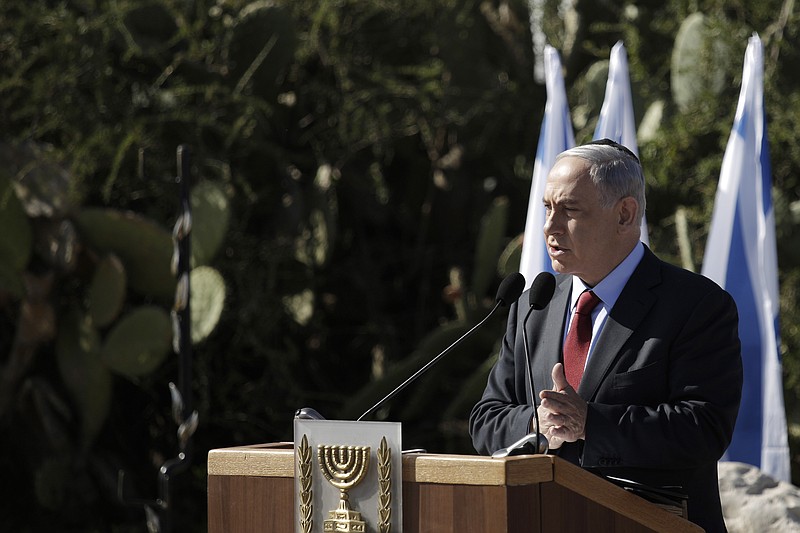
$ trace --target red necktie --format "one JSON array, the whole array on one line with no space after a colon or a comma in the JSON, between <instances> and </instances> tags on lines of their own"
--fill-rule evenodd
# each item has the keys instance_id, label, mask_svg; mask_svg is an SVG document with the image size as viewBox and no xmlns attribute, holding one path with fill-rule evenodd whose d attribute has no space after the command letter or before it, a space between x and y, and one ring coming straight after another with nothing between
<instances>
[{"instance_id":1,"label":"red necktie","mask_svg":"<svg viewBox=\"0 0 800 533\"><path fill-rule=\"evenodd\" d=\"M564 344L564 360L565 372L568 383L577 390L582 378L592 334L592 322L591 315L592 311L601 301L592 291L586 290L580 295L572 322Z\"/></svg>"}]
</instances>

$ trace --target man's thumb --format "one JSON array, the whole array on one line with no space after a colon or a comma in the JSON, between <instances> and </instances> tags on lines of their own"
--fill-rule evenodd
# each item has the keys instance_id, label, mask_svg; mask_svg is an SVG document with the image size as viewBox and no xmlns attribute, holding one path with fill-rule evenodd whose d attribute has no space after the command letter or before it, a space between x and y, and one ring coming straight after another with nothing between
<instances>
[{"instance_id":1,"label":"man's thumb","mask_svg":"<svg viewBox=\"0 0 800 533\"><path fill-rule=\"evenodd\" d=\"M553 385L553 390L560 392L570 386L566 378L564 369L563 364L559 362L554 365L552 372Z\"/></svg>"}]
</instances>

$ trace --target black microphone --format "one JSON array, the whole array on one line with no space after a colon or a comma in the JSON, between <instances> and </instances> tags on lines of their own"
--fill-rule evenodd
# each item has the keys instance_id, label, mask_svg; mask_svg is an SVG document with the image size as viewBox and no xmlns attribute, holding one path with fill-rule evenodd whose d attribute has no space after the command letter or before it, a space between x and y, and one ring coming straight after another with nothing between
<instances>
[{"instance_id":1,"label":"black microphone","mask_svg":"<svg viewBox=\"0 0 800 533\"><path fill-rule=\"evenodd\" d=\"M530 289L529 296L529 305L531 309L542 310L548 305L554 294L556 283L555 276L548 272L541 272L534 280ZM528 315L531 314L529 309ZM528 316L524 318L527 320Z\"/></svg>"},{"instance_id":2,"label":"black microphone","mask_svg":"<svg viewBox=\"0 0 800 533\"><path fill-rule=\"evenodd\" d=\"M523 320L522 332L525 361L526 378L530 385L530 402L533 408L536 431L526 435L521 439L506 448L497 451L492 454L493 457L499 457L535 453L546 453L549 445L545 436L540 434L538 413L535 390L530 368L530 352L526 324L533 310L542 310L548 305L554 293L555 287L555 277L550 272L541 272L535 279L531 286L529 293L529 309Z\"/></svg>"},{"instance_id":3,"label":"black microphone","mask_svg":"<svg viewBox=\"0 0 800 533\"><path fill-rule=\"evenodd\" d=\"M356 421L360 421L396 396L401 391L407 386L428 370L455 347L467 338L487 321L500 307L504 307L509 305L517 300L523 292L525 284L525 280L522 274L516 272L507 276L501 283L496 294L495 305L491 310L482 320L412 375L387 395L380 400L361 415Z\"/></svg>"}]
</instances>

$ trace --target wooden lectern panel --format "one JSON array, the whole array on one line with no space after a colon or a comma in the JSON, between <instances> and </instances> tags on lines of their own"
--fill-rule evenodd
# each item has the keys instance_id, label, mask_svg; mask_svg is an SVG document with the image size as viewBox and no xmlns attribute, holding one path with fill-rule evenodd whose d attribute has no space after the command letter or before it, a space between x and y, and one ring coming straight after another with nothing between
<instances>
[{"instance_id":1,"label":"wooden lectern panel","mask_svg":"<svg viewBox=\"0 0 800 533\"><path fill-rule=\"evenodd\" d=\"M208 482L209 532L294 532L293 500L294 482L293 478L274 478L243 476L210 476Z\"/></svg>"},{"instance_id":2,"label":"wooden lectern panel","mask_svg":"<svg viewBox=\"0 0 800 533\"><path fill-rule=\"evenodd\" d=\"M702 532L699 527L557 457L545 455L533 455L496 459L490 457L426 454L411 454L403 457L403 533L538 533L556 531L627 533L654 532ZM294 533L294 452L291 442L211 450L208 457L208 533Z\"/></svg>"},{"instance_id":3,"label":"wooden lectern panel","mask_svg":"<svg viewBox=\"0 0 800 533\"><path fill-rule=\"evenodd\" d=\"M538 485L520 486L489 486L404 483L403 492L404 511L403 516L404 531L423 533L462 532L487 532L540 533L537 517L539 513L538 502Z\"/></svg>"},{"instance_id":4,"label":"wooden lectern panel","mask_svg":"<svg viewBox=\"0 0 800 533\"><path fill-rule=\"evenodd\" d=\"M700 527L660 508L594 475L567 461L556 461L554 465L554 482L542 486L542 505L550 511L543 518L543 531L578 531L617 532L622 533L642 531L643 524L651 531L703 531ZM660 512L652 512L655 508Z\"/></svg>"},{"instance_id":5,"label":"wooden lectern panel","mask_svg":"<svg viewBox=\"0 0 800 533\"><path fill-rule=\"evenodd\" d=\"M208 508L208 532L230 533L239 532L281 532L294 533L294 475L293 464L294 452L291 444L277 443L248 447L213 450L209 453L208 468Z\"/></svg>"}]
</instances>

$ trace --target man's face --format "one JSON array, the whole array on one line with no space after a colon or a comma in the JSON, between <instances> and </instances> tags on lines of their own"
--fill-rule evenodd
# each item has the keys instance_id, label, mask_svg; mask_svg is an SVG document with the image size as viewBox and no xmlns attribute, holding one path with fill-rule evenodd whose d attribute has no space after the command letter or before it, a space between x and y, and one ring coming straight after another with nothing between
<instances>
[{"instance_id":1,"label":"man's face","mask_svg":"<svg viewBox=\"0 0 800 533\"><path fill-rule=\"evenodd\" d=\"M576 275L589 285L594 286L621 262L627 253L620 256L621 242L618 233L620 225L619 201L613 207L605 209L601 206L599 192L589 176L590 163L578 157L566 157L555 163L548 176L543 199L546 212L546 221L543 229L552 266L556 272Z\"/></svg>"}]
</instances>

